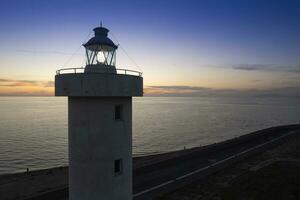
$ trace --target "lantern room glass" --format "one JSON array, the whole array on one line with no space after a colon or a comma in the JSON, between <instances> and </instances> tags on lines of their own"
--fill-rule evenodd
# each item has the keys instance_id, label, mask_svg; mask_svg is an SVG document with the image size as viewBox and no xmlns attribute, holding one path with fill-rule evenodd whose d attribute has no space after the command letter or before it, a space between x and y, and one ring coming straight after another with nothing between
<instances>
[{"instance_id":1,"label":"lantern room glass","mask_svg":"<svg viewBox=\"0 0 300 200\"><path fill-rule=\"evenodd\" d=\"M86 47L87 65L94 65L101 64L105 65L114 66L116 65L116 51L115 49L111 50L103 50L106 48L102 48L100 44L99 52L98 50L90 50L87 48Z\"/></svg>"}]
</instances>

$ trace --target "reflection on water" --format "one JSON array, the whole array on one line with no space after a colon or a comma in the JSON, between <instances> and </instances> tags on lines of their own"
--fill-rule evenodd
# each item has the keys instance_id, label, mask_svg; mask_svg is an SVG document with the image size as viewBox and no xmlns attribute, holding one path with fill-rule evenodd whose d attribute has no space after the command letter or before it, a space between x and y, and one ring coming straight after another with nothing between
<instances>
[{"instance_id":1,"label":"reflection on water","mask_svg":"<svg viewBox=\"0 0 300 200\"><path fill-rule=\"evenodd\" d=\"M184 146L189 147L200 146L224 140L267 127L285 124L300 123L300 99L272 98L233 98L191 97L143 97L133 99L133 151L135 155L148 154L183 149ZM24 171L27 167L34 169L65 165L67 164L67 98L61 97L0 97L0 173L6 173L18 171Z\"/></svg>"}]
</instances>

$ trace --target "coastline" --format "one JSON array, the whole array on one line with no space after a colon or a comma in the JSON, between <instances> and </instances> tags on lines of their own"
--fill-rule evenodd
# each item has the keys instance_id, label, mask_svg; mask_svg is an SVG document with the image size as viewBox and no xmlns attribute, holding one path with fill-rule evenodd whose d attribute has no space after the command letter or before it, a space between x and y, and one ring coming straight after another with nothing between
<instances>
[{"instance_id":1,"label":"coastline","mask_svg":"<svg viewBox=\"0 0 300 200\"><path fill-rule=\"evenodd\" d=\"M41 170L12 174L0 175L0 199L6 200L13 199L39 199L38 196L43 195L52 194L49 196L58 195L55 199L63 198L64 200L67 191L68 181L68 169L66 165L65 167L59 167ZM134 177L155 169L155 168L170 164L179 160L182 160L195 154L207 154L211 152L222 151L222 149L227 148L233 145L241 145L246 142L253 140L259 140L262 138L270 138L280 134L285 131L297 129L298 131L300 128L300 124L295 125L289 125L269 128L257 131L232 139L206 146L182 150L166 153L137 157L133 158L133 171Z\"/></svg>"}]
</instances>

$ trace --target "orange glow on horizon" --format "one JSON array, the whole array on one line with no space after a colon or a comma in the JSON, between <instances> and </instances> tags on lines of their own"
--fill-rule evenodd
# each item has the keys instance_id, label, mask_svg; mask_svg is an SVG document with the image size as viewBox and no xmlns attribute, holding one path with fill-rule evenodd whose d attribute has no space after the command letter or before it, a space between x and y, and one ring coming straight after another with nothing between
<instances>
[{"instance_id":1,"label":"orange glow on horizon","mask_svg":"<svg viewBox=\"0 0 300 200\"><path fill-rule=\"evenodd\" d=\"M3 96L31 96L53 96L54 92L53 81L40 81L24 80L4 79L0 79L0 95Z\"/></svg>"}]
</instances>

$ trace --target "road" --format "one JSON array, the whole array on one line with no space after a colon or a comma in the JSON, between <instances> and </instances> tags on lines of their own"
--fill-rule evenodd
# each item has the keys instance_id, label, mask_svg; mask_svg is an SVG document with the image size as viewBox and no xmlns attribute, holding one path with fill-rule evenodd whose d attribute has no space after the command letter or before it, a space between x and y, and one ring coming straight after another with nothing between
<instances>
[{"instance_id":1,"label":"road","mask_svg":"<svg viewBox=\"0 0 300 200\"><path fill-rule=\"evenodd\" d=\"M162 162L155 165L148 166L134 171L133 182L133 192L135 200L152 199L158 194L162 192L171 190L196 178L202 177L222 168L235 161L252 153L261 151L271 145L281 141L292 135L300 133L299 130L292 129L285 127L276 129L264 130L264 133L260 132L252 137L244 139L238 139L222 146L196 152L187 155Z\"/></svg>"}]
</instances>

